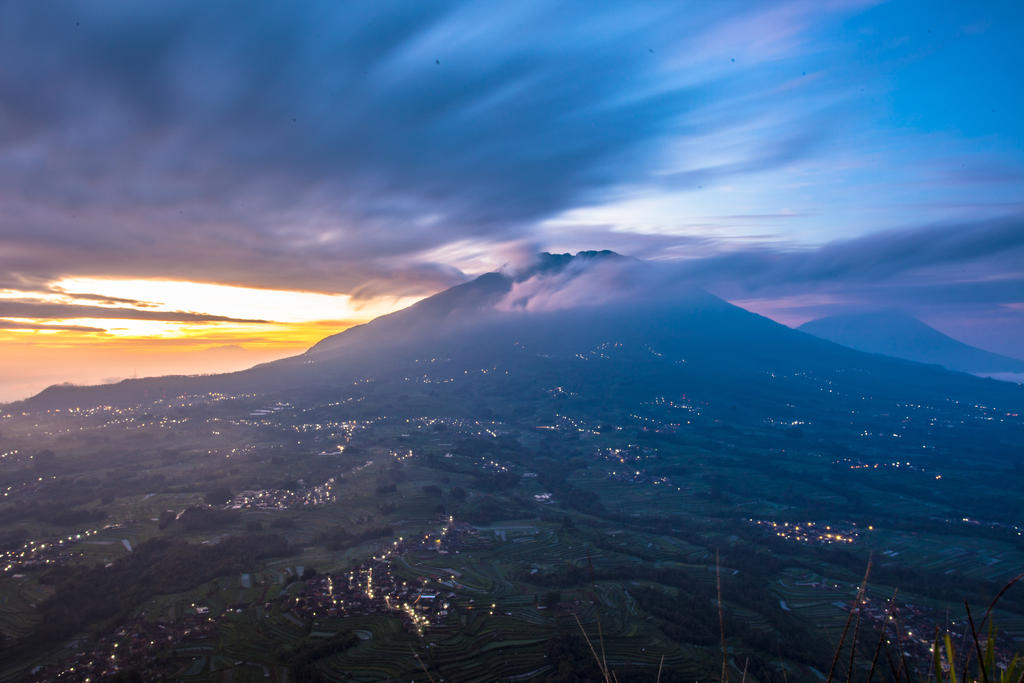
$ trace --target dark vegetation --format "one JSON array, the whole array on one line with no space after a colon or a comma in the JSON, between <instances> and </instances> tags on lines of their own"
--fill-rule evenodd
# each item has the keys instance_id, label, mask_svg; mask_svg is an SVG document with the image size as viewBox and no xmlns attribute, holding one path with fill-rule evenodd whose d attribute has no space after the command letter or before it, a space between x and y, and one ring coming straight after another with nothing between
<instances>
[{"instance_id":1,"label":"dark vegetation","mask_svg":"<svg viewBox=\"0 0 1024 683\"><path fill-rule=\"evenodd\" d=\"M318 533L315 542L332 550L338 550L362 543L369 540L394 537L395 533L393 528L389 526L372 527L359 532L355 532L343 526L337 526Z\"/></svg>"},{"instance_id":2,"label":"dark vegetation","mask_svg":"<svg viewBox=\"0 0 1024 683\"><path fill-rule=\"evenodd\" d=\"M231 537L214 546L193 544L168 538L158 538L142 544L133 552L109 566L83 567L60 567L49 570L40 580L54 587L54 594L39 606L43 624L26 642L33 644L59 641L82 629L117 623L152 596L183 591L219 576L244 571L260 559L288 554L292 550L284 538L274 535Z\"/></svg>"},{"instance_id":3,"label":"dark vegetation","mask_svg":"<svg viewBox=\"0 0 1024 683\"><path fill-rule=\"evenodd\" d=\"M91 529L98 537L0 577L6 677L13 678L72 638L94 639L153 609L163 616L184 593L207 595L218 630L195 650L291 673L291 680L339 680L348 672L410 680L514 677L533 671L550 681L599 680L605 675L586 639L599 629L619 679L664 681L719 679L722 630L728 643L731 678L754 681L815 680L828 670L854 595L870 557L873 605L889 601L932 631L965 616L964 600L979 614L1022 564L1024 389L846 351L701 298L696 305L669 303L478 321L449 299L432 300L409 314L330 341L304 360L225 377L133 382L87 395L110 405L77 413L47 412L88 394L60 389L3 417L3 451L17 453L0 463L0 550L13 554L29 544ZM421 639L395 613L294 615L297 596L322 590L318 580L350 571L397 540L435 532L451 515L462 530L450 548L412 549L391 565L397 581L446 580L429 586L452 604ZM1007 624L1000 648L1024 635L1024 594L1016 588L1003 594L992 620ZM168 653L163 661L120 672L122 679L181 678L199 656ZM841 527L855 542L831 544L775 531L756 522ZM225 509L234 492L261 491L280 498L264 509ZM871 662L877 629L865 621L856 659ZM461 291L503 294L505 284L493 279ZM399 330L416 344L396 347L379 329ZM878 670L893 678L900 663L896 654ZM933 663L922 659L911 664L916 675Z\"/></svg>"},{"instance_id":4,"label":"dark vegetation","mask_svg":"<svg viewBox=\"0 0 1024 683\"><path fill-rule=\"evenodd\" d=\"M300 683L314 683L324 680L316 666L317 662L352 648L359 643L358 637L353 633L346 631L341 631L325 639L317 641L303 641L292 647L283 648L279 655L281 661L289 667L294 680Z\"/></svg>"}]
</instances>

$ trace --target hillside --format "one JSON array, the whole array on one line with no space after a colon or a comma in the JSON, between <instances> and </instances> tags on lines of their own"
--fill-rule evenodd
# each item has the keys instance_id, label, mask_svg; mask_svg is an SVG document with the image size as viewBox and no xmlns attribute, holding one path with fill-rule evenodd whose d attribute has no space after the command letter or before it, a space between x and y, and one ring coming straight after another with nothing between
<instances>
[{"instance_id":1,"label":"hillside","mask_svg":"<svg viewBox=\"0 0 1024 683\"><path fill-rule=\"evenodd\" d=\"M857 350L942 366L948 369L976 374L1013 373L1024 373L1024 361L986 351L956 340L915 318L899 311L881 311L862 314L829 316L805 323L797 329Z\"/></svg>"},{"instance_id":2,"label":"hillside","mask_svg":"<svg viewBox=\"0 0 1024 683\"><path fill-rule=\"evenodd\" d=\"M923 675L932 661L930 635L952 623L952 642L964 642L963 600L983 608L1022 567L1024 388L845 347L784 326L666 277L645 263L598 252L544 257L528 270L486 274L408 308L327 338L301 355L229 375L141 379L103 387L56 387L0 415L5 492L0 507L0 539L8 573L0 629L11 642L0 680L24 680L43 662L42 679L100 669L113 660L142 679L218 680L224 665L235 680L439 680L600 680L580 629L599 641L618 680L718 680L723 629L735 680L814 682L828 669L869 558L873 564L862 626L897 643L878 660L894 679L897 661ZM1009 590L998 610L1000 658L1024 644L1024 598ZM865 670L873 655L846 647L841 658ZM59 645L73 638L82 645L67 653Z\"/></svg>"},{"instance_id":3,"label":"hillside","mask_svg":"<svg viewBox=\"0 0 1024 683\"><path fill-rule=\"evenodd\" d=\"M517 273L489 273L426 299L410 307L323 339L302 355L254 367L246 371L214 376L149 378L96 387L55 386L17 405L30 408L107 404L125 405L185 393L278 393L327 394L358 379L395 380L422 373L428 363L432 372L447 372L453 377L496 366L508 371L502 383L494 376L480 379L501 384L501 391L538 391L542 385L579 381L600 386L619 383L626 395L649 395L677 386L702 387L722 399L745 405L793 402L788 383L797 376L815 376L848 395L870 395L888 400L921 400L938 394L1016 408L1024 405L1024 391L1008 384L975 378L933 367L856 351L779 324L728 303L704 291L683 286L657 276L647 264L606 252L585 252L575 255L543 255L533 267Z\"/></svg>"}]
</instances>

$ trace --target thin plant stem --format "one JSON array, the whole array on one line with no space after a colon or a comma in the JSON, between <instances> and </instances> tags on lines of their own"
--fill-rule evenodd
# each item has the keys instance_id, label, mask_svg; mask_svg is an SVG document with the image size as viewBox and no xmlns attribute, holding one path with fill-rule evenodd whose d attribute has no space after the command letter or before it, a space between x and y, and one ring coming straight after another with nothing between
<instances>
[{"instance_id":1,"label":"thin plant stem","mask_svg":"<svg viewBox=\"0 0 1024 683\"><path fill-rule=\"evenodd\" d=\"M848 614L839 643L835 652L826 681L826 683L832 683L841 652L847 636L854 613L853 607ZM871 558L869 557L865 573L857 593L855 604L859 605L866 588L867 581L870 573L872 562Z\"/></svg>"},{"instance_id":2,"label":"thin plant stem","mask_svg":"<svg viewBox=\"0 0 1024 683\"><path fill-rule=\"evenodd\" d=\"M878 659L884 643L888 622L892 612L896 594L895 590L889 601L879 634L879 638L876 646L867 679L867 683L871 683L877 665Z\"/></svg>"},{"instance_id":3,"label":"thin plant stem","mask_svg":"<svg viewBox=\"0 0 1024 683\"><path fill-rule=\"evenodd\" d=\"M988 679L983 655L982 655L978 633L975 626L968 601L965 600L964 603L973 640L979 663L979 669L981 676L983 682L987 683Z\"/></svg>"}]
</instances>

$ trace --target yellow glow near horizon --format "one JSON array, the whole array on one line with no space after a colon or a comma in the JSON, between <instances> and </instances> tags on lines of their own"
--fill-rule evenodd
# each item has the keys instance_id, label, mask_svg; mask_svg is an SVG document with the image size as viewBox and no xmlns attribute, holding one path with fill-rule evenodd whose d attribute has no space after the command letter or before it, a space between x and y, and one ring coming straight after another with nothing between
<instances>
[{"instance_id":1,"label":"yellow glow near horizon","mask_svg":"<svg viewBox=\"0 0 1024 683\"><path fill-rule=\"evenodd\" d=\"M6 317L7 322L34 326L22 328L0 328L0 342L67 348L87 345L145 353L161 350L209 348L220 345L243 345L255 349L298 349L313 344L321 338L415 303L421 297L381 297L358 301L346 294L266 289L186 281L135 279L66 278L49 284L57 291L33 293L0 290L0 299L30 299L44 303L88 306L77 316L73 308L63 317ZM184 312L232 318L237 320L154 320L102 315L97 309L113 311L127 309L161 313ZM75 297L84 294L127 300L123 303ZM90 329L63 329L59 327L97 328Z\"/></svg>"},{"instance_id":2,"label":"yellow glow near horizon","mask_svg":"<svg viewBox=\"0 0 1024 683\"><path fill-rule=\"evenodd\" d=\"M277 358L300 353L320 339L416 302L420 297L381 297L358 302L349 295L266 289L184 281L134 279L68 278L49 284L58 291L40 293L0 289L0 298L89 307L79 312L72 308L65 317L42 316L35 318L8 316L0 322L26 325L22 328L0 328L0 402L22 398L55 383L67 381L90 384L112 381L125 377L234 371ZM268 322L145 320L104 316L97 308L110 311L128 309L163 312L186 312ZM140 306L75 297L79 293L143 302Z\"/></svg>"},{"instance_id":3,"label":"yellow glow near horizon","mask_svg":"<svg viewBox=\"0 0 1024 683\"><path fill-rule=\"evenodd\" d=\"M0 341L14 341L59 346L83 344L129 344L133 341L168 345L200 347L221 344L245 344L264 348L277 347L293 348L311 344L325 336L415 303L421 297L381 297L356 301L351 295L285 290L263 289L221 284L166 280L95 278L66 278L52 283L55 292L33 293L30 298L40 302L89 306L77 316L70 312L62 318L6 318L11 322L37 325L31 329L6 329L0 326ZM113 310L132 309L150 312L187 312L237 319L221 321L155 320L101 315L96 308ZM108 302L75 298L83 294L140 302L134 306L130 303ZM26 292L0 290L0 299L29 299ZM58 329L62 326L97 328L102 331Z\"/></svg>"},{"instance_id":4,"label":"yellow glow near horizon","mask_svg":"<svg viewBox=\"0 0 1024 683\"><path fill-rule=\"evenodd\" d=\"M147 302L156 305L146 310L173 311L191 311L235 318L256 319L286 323L295 323L322 320L368 320L415 303L422 297L380 297L363 301L354 300L350 295L288 290L263 289L220 284L167 280L78 278L66 278L51 284L72 296L76 293L88 293Z\"/></svg>"},{"instance_id":5,"label":"yellow glow near horizon","mask_svg":"<svg viewBox=\"0 0 1024 683\"><path fill-rule=\"evenodd\" d=\"M339 332L363 321L353 320L312 321L301 323L236 323L226 322L192 323L135 320L114 318L106 319L80 318L42 321L23 319L8 319L14 322L38 325L31 328L0 328L0 344L32 345L37 347L60 348L91 346L135 353L162 353L172 349L191 350L227 345L235 345L255 349L285 348L300 350L331 334ZM97 328L99 331L68 329L60 329L68 325L85 328ZM13 354L17 352L12 346L6 349Z\"/></svg>"}]
</instances>

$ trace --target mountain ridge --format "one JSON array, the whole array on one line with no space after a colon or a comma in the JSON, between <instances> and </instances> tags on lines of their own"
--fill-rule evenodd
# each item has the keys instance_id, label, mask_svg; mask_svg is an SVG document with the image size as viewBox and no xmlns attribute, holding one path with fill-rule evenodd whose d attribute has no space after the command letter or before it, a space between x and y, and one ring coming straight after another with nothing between
<instances>
[{"instance_id":1,"label":"mountain ridge","mask_svg":"<svg viewBox=\"0 0 1024 683\"><path fill-rule=\"evenodd\" d=\"M931 397L952 392L966 400L991 401L1016 407L1024 405L1024 389L1007 383L981 379L904 360L866 354L787 327L729 303L705 291L664 277L648 264L610 252L582 252L576 255L544 255L523 271L488 273L434 295L409 307L325 338L301 354L233 373L197 377L179 376L140 379L93 387L53 386L13 407L27 409L92 404L138 402L192 393L268 393L331 392L365 379L407 383L429 370L453 381L488 368L500 369L526 398L540 384L578 383L603 396L610 386L619 386L624 396L639 396L644 383L666 393L679 386L695 386L724 401L786 402L786 389L772 378L815 377L847 392L901 399ZM513 391L490 376L488 391Z\"/></svg>"},{"instance_id":2,"label":"mountain ridge","mask_svg":"<svg viewBox=\"0 0 1024 683\"><path fill-rule=\"evenodd\" d=\"M797 329L860 351L881 354L922 363L938 365L951 370L976 374L999 373L1024 373L1024 361L988 351L966 344L947 335L906 313L898 310L883 310L862 313L827 316L800 325Z\"/></svg>"}]
</instances>

